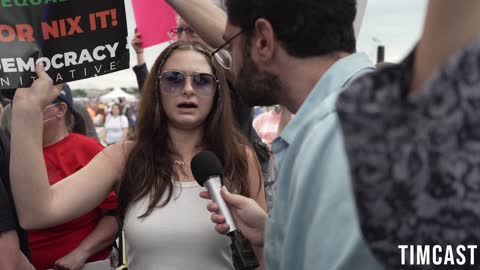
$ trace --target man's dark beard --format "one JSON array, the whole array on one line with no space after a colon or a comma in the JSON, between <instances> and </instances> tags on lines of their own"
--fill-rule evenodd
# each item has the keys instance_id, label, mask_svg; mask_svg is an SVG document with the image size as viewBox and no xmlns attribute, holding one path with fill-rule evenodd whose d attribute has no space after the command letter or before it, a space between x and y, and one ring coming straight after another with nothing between
<instances>
[{"instance_id":1,"label":"man's dark beard","mask_svg":"<svg viewBox=\"0 0 480 270\"><path fill-rule=\"evenodd\" d=\"M245 46L244 55L244 63L236 77L235 84L235 89L244 103L252 107L255 106L269 106L278 104L278 96L282 86L278 77L265 71L261 71L253 61L250 54L250 46Z\"/></svg>"}]
</instances>

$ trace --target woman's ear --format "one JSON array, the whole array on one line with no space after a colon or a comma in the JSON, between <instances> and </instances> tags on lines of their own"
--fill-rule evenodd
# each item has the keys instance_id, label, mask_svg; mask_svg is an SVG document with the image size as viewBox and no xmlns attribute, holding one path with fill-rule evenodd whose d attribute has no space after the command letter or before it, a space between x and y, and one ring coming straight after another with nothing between
<instances>
[{"instance_id":1,"label":"woman's ear","mask_svg":"<svg viewBox=\"0 0 480 270\"><path fill-rule=\"evenodd\" d=\"M60 103L56 106L57 108L56 116L58 117L62 117L67 113L68 109L68 108L66 104L67 103L62 102Z\"/></svg>"}]
</instances>

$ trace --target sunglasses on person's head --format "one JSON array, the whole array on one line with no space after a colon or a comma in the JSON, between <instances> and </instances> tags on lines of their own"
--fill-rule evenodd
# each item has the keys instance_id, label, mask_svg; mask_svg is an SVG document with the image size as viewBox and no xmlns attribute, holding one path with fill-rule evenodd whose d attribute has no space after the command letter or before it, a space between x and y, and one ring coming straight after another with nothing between
<instances>
[{"instance_id":1,"label":"sunglasses on person's head","mask_svg":"<svg viewBox=\"0 0 480 270\"><path fill-rule=\"evenodd\" d=\"M173 95L180 95L184 91L187 78L191 78L191 85L194 90L196 94L203 96L212 96L214 95L218 85L218 81L215 75L207 73L195 73L191 76L187 76L184 72L171 70L162 72L159 77L160 83L160 90L166 94Z\"/></svg>"}]
</instances>

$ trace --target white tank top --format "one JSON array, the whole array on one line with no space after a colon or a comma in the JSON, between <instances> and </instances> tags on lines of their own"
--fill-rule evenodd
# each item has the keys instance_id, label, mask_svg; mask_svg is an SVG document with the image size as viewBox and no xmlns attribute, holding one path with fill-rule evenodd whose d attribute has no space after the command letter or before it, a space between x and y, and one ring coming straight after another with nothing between
<instances>
[{"instance_id":1,"label":"white tank top","mask_svg":"<svg viewBox=\"0 0 480 270\"><path fill-rule=\"evenodd\" d=\"M143 219L136 218L144 213L148 206L148 198L144 198L132 205L126 214L124 226L128 249L129 270L159 270L163 269L174 270L233 270L231 251L229 247L230 241L228 237L215 232L214 225L210 220L210 214L206 208L208 201L199 197L199 193L206 189L200 186L195 182L180 182L174 181L175 190L174 195L166 206L156 209L147 217Z\"/></svg>"}]
</instances>

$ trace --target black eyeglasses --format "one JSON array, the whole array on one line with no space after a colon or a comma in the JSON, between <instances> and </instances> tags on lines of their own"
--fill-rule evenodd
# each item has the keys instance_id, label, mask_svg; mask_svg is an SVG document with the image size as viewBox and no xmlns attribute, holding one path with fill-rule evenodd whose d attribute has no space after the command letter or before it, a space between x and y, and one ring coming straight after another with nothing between
<instances>
[{"instance_id":1,"label":"black eyeglasses","mask_svg":"<svg viewBox=\"0 0 480 270\"><path fill-rule=\"evenodd\" d=\"M170 95L180 95L184 91L187 78L191 79L192 88L194 89L196 94L203 96L213 96L217 90L219 82L215 75L207 73L195 73L191 76L187 76L184 72L180 71L172 70L162 72L159 77L160 83L160 88L163 93Z\"/></svg>"},{"instance_id":2,"label":"black eyeglasses","mask_svg":"<svg viewBox=\"0 0 480 270\"><path fill-rule=\"evenodd\" d=\"M224 48L228 45L237 37L245 31L241 30L240 32L236 34L225 42L225 43L213 51L211 54L217 61L222 67L228 70L231 69L232 65L232 61L230 53ZM227 57L228 55L228 59L223 59Z\"/></svg>"}]
</instances>

